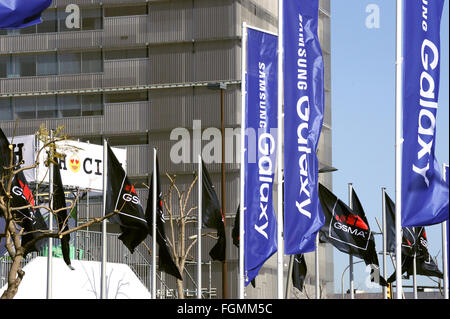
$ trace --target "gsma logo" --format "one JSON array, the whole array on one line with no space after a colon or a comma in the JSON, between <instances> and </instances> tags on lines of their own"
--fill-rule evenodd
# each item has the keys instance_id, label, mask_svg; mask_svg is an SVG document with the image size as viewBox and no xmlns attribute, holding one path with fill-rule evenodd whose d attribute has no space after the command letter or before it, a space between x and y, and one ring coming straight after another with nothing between
<instances>
[{"instance_id":1,"label":"gsma logo","mask_svg":"<svg viewBox=\"0 0 450 319\"><path fill-rule=\"evenodd\" d=\"M18 180L20 186L15 186L12 188L12 192L16 195L23 198L25 200L31 205L35 206L34 198L32 193L28 186L29 185L24 184L19 178Z\"/></svg>"},{"instance_id":2,"label":"gsma logo","mask_svg":"<svg viewBox=\"0 0 450 319\"><path fill-rule=\"evenodd\" d=\"M368 230L369 228L362 218L356 215L349 214L348 216L342 215L341 216L337 215L336 214L336 219L341 222L350 226L355 226L361 229Z\"/></svg>"},{"instance_id":3,"label":"gsma logo","mask_svg":"<svg viewBox=\"0 0 450 319\"><path fill-rule=\"evenodd\" d=\"M140 200L136 193L136 191L133 185L125 185L124 188L125 192L128 192L122 195L123 200L131 203L141 205Z\"/></svg>"},{"instance_id":4,"label":"gsma logo","mask_svg":"<svg viewBox=\"0 0 450 319\"><path fill-rule=\"evenodd\" d=\"M140 200L138 196L126 193L124 193L122 197L126 202L131 202L131 203L140 205Z\"/></svg>"}]
</instances>

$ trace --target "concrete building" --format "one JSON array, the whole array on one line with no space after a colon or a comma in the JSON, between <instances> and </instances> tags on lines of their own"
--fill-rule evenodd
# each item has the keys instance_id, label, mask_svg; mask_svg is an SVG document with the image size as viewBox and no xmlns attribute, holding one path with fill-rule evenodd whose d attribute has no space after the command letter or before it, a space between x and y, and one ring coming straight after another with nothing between
<instances>
[{"instance_id":1,"label":"concrete building","mask_svg":"<svg viewBox=\"0 0 450 319\"><path fill-rule=\"evenodd\" d=\"M164 194L170 189L168 179L164 177L165 172L177 175L177 186L186 191L196 169L194 145L190 145L189 163L175 163L171 158L171 150L179 137L173 133L176 128L186 129L191 138L196 129L220 128L221 93L223 93L225 127L235 129L240 127L241 22L273 32L277 32L277 0L229 0L53 0L51 7L44 12L42 24L18 30L0 30L0 126L8 136L34 134L43 122L49 130L63 124L67 133L73 138L101 145L104 137L111 145L126 148L128 173L146 207L148 192L143 183L148 184L152 170L153 148L157 147ZM226 165L226 208L228 297L237 298L238 250L231 242L231 230L239 200L239 150L227 155L230 160ZM331 141L331 97L330 0L320 0L319 32L325 63L326 110L319 148L320 165L332 166ZM203 242L203 284L207 291L205 297L222 298L222 265L218 262L210 262L209 251L216 241L207 237ZM256 289L248 287L246 293L248 298L276 298L276 273L275 262L271 258L256 279ZM333 292L333 254L331 246L321 244L319 248L321 281L325 294ZM79 222L102 215L101 198L91 195L88 205L86 197L80 202L78 216ZM221 163L207 164L207 166L221 201ZM314 295L314 253L306 256L308 267L307 288L310 298ZM186 265L185 287L193 296L195 291L195 263ZM176 289L175 280L170 276L158 273L158 290ZM150 281L147 271L140 271L137 265L135 270L147 287ZM321 182L331 188L331 174L320 174ZM212 88L210 84L219 82L227 86L223 91ZM122 257L108 255L108 260L118 262L127 253L121 250ZM192 195L188 205L196 206L196 195ZM147 251L143 249L138 252L150 262ZM196 234L195 225L188 229L188 236ZM118 227L110 224L107 231L114 233ZM209 143L210 136L202 141L202 147ZM287 274L289 258L285 257L285 269ZM300 297L290 289L289 297ZM191 255L194 262L197 254L193 248ZM100 231L94 227L89 231ZM97 259L92 252L91 259Z\"/></svg>"}]
</instances>

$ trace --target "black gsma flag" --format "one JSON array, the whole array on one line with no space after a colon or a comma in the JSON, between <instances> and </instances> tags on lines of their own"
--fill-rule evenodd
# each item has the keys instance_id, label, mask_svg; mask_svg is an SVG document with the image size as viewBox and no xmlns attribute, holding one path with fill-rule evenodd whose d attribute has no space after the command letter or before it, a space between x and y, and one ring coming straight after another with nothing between
<instances>
[{"instance_id":1,"label":"black gsma flag","mask_svg":"<svg viewBox=\"0 0 450 319\"><path fill-rule=\"evenodd\" d=\"M325 217L325 223L319 233L322 240L330 243L340 251L363 259L367 265L371 266L371 279L381 285L386 285L385 279L380 276L379 267L374 238L369 226L365 213L359 200L355 192L353 190L352 199L353 210L339 199L330 191L326 187L319 183L319 196L321 204Z\"/></svg>"},{"instance_id":2,"label":"black gsma flag","mask_svg":"<svg viewBox=\"0 0 450 319\"><path fill-rule=\"evenodd\" d=\"M30 207L12 211L13 216L19 226L23 228L24 232L21 243L23 247L43 234L39 231L49 230L39 210L34 208L35 202L33 194L22 171L13 176L11 191L11 208L18 207L30 206ZM6 186L7 180L7 173L4 167L10 167L10 155L9 142L1 129L0 130L0 175L1 181L0 190L0 194L4 195L4 190L3 186ZM38 251L45 245L45 240L41 239L25 249L24 258L29 252Z\"/></svg>"},{"instance_id":3,"label":"black gsma flag","mask_svg":"<svg viewBox=\"0 0 450 319\"><path fill-rule=\"evenodd\" d=\"M147 224L141 202L134 187L130 182L120 163L109 146L107 144L107 174L106 197L106 207L105 214L111 213L117 210L119 212L109 218L110 222L114 223L119 225L122 232L119 238L132 254L136 247L145 239L148 234Z\"/></svg>"},{"instance_id":4,"label":"black gsma flag","mask_svg":"<svg viewBox=\"0 0 450 319\"><path fill-rule=\"evenodd\" d=\"M385 199L386 221L386 232L387 252L396 253L395 234L395 204L385 191ZM402 227L402 248L401 246L402 255L407 256L414 256L417 238L413 227Z\"/></svg>"},{"instance_id":5,"label":"black gsma flag","mask_svg":"<svg viewBox=\"0 0 450 319\"><path fill-rule=\"evenodd\" d=\"M202 160L202 227L207 228L213 228L217 230L218 240L215 246L210 250L209 254L213 260L225 261L225 256L226 245L225 232L224 217L221 210L217 195L215 191L208 172Z\"/></svg>"},{"instance_id":6,"label":"black gsma flag","mask_svg":"<svg viewBox=\"0 0 450 319\"><path fill-rule=\"evenodd\" d=\"M422 275L431 277L444 278L442 273L433 259L429 254L428 257L416 257L416 275ZM402 274L405 273L409 276L413 275L414 271L413 269L414 257L410 256L402 256ZM388 283L393 283L396 279L396 270L388 279Z\"/></svg>"},{"instance_id":7,"label":"black gsma flag","mask_svg":"<svg viewBox=\"0 0 450 319\"><path fill-rule=\"evenodd\" d=\"M319 195L321 206L325 216L325 222L320 232L322 239L330 243L342 252L360 257L364 259L363 257L369 246L369 242L371 237L371 232L365 218L360 217L358 212L356 212L339 199L330 191L326 187L319 183Z\"/></svg>"},{"instance_id":8,"label":"black gsma flag","mask_svg":"<svg viewBox=\"0 0 450 319\"><path fill-rule=\"evenodd\" d=\"M58 163L56 159L54 159L53 180L54 187L53 202L53 210L59 210L56 214L56 218L58 225L58 229L62 232L68 230L67 209L63 209L66 205L66 201L61 177L60 173L60 169ZM68 266L72 269L70 257L70 233L61 237L61 247L62 251L63 259Z\"/></svg>"},{"instance_id":9,"label":"black gsma flag","mask_svg":"<svg viewBox=\"0 0 450 319\"><path fill-rule=\"evenodd\" d=\"M298 254L293 256L293 261L292 276L293 286L297 288L299 291L303 291L304 284L307 272L307 267L304 256L303 254Z\"/></svg>"},{"instance_id":10,"label":"black gsma flag","mask_svg":"<svg viewBox=\"0 0 450 319\"><path fill-rule=\"evenodd\" d=\"M431 256L428 250L428 242L425 227L421 227L416 227L415 232L418 239L417 241L416 254L416 259L417 265L416 270L417 274L422 275L437 277L443 279L443 273L439 269L433 258Z\"/></svg>"},{"instance_id":11,"label":"black gsma flag","mask_svg":"<svg viewBox=\"0 0 450 319\"><path fill-rule=\"evenodd\" d=\"M443 275L438 266L434 260L431 256L428 251L428 243L426 234L424 226L414 228L414 234L416 239L416 243L413 248L416 255L416 274L421 275L440 278L442 279ZM414 274L414 255L411 256L403 254L403 249L402 251L402 274L406 272L407 276L410 276ZM396 271L389 277L388 282L392 282L396 280Z\"/></svg>"},{"instance_id":12,"label":"black gsma flag","mask_svg":"<svg viewBox=\"0 0 450 319\"><path fill-rule=\"evenodd\" d=\"M158 159L156 157L157 200L156 203L156 230L157 234L156 238L159 248L159 269L171 275L182 281L182 277L171 255L166 237L164 225L164 219L162 206L162 193L160 184ZM153 229L153 174L152 172L149 194L145 216L149 230L149 234L153 237L152 233Z\"/></svg>"},{"instance_id":13,"label":"black gsma flag","mask_svg":"<svg viewBox=\"0 0 450 319\"><path fill-rule=\"evenodd\" d=\"M12 207L20 207L30 205L30 208L25 208L17 211L13 211L15 218L20 220L19 224L24 230L24 235L22 235L22 246L26 245L30 242L42 235L42 231L47 231L48 227L43 218L39 210L34 208L35 202L32 192L29 187L23 172L19 172L14 178L12 185ZM30 252L35 251L39 251L45 244L45 240L42 239L31 245L25 252L24 257Z\"/></svg>"}]
</instances>

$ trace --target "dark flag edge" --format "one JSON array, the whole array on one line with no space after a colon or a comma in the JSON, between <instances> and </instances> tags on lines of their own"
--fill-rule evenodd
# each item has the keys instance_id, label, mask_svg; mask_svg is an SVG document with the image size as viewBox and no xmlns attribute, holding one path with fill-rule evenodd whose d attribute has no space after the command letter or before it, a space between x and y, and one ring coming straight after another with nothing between
<instances>
[{"instance_id":1,"label":"dark flag edge","mask_svg":"<svg viewBox=\"0 0 450 319\"><path fill-rule=\"evenodd\" d=\"M118 210L118 212L109 218L110 222L118 224L122 232L118 237L129 250L132 254L135 249L148 235L148 228L141 202L134 187L130 182L120 163L117 159L109 145L107 145L107 169L106 202L105 215Z\"/></svg>"},{"instance_id":2,"label":"dark flag edge","mask_svg":"<svg viewBox=\"0 0 450 319\"><path fill-rule=\"evenodd\" d=\"M202 162L202 228L213 228L217 230L218 239L216 243L209 252L210 257L214 260L224 262L226 253L226 243L224 219L223 213L220 207L219 201L209 174L203 161Z\"/></svg>"},{"instance_id":3,"label":"dark flag edge","mask_svg":"<svg viewBox=\"0 0 450 319\"><path fill-rule=\"evenodd\" d=\"M53 180L54 188L53 209L56 210L66 207L66 202L62 180L59 167L58 162L55 157L53 168ZM61 243L61 247L63 258L66 264L70 269L75 270L71 264L70 255L70 234L66 234L60 238ZM56 213L56 217L59 231L63 232L69 230L67 215L67 209L63 209Z\"/></svg>"},{"instance_id":4,"label":"dark flag edge","mask_svg":"<svg viewBox=\"0 0 450 319\"><path fill-rule=\"evenodd\" d=\"M156 240L158 244L158 252L159 256L158 265L160 271L163 271L172 276L180 280L183 280L182 276L172 256L166 237L164 225L164 221L162 199L162 194L160 182L159 165L158 159L156 156L156 177L157 181L156 183L157 199L156 204L157 208L156 217L157 215L156 224L156 232L157 230ZM153 237L153 172L152 172L150 180L152 181L150 184L149 192L145 214L145 218L147 222L149 235Z\"/></svg>"}]
</instances>

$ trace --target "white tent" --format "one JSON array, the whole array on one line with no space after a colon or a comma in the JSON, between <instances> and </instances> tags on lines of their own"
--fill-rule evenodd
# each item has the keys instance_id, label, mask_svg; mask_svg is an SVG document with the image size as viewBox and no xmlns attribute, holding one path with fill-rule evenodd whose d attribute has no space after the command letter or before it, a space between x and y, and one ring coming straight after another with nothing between
<instances>
[{"instance_id":1,"label":"white tent","mask_svg":"<svg viewBox=\"0 0 450 319\"><path fill-rule=\"evenodd\" d=\"M53 258L53 276L52 295L53 299L100 299L100 280L101 262L91 261L72 260L72 265L76 270L71 270L64 262L62 258ZM108 299L150 299L151 295L148 290L134 273L129 266L124 264L112 263L107 263L106 268L106 294ZM47 257L37 257L24 267L25 275L17 293L14 299L45 299L47 286ZM0 291L0 296L6 288L5 285Z\"/></svg>"}]
</instances>

